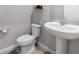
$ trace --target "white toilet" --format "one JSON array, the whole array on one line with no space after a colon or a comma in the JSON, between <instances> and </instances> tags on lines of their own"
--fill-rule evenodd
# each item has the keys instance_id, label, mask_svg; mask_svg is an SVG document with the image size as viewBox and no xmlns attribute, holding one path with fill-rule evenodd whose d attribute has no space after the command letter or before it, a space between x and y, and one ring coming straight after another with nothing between
<instances>
[{"instance_id":1,"label":"white toilet","mask_svg":"<svg viewBox=\"0 0 79 59\"><path fill-rule=\"evenodd\" d=\"M34 43L35 45L36 38L40 36L41 25L36 24L32 24L32 35L28 34L20 36L20 37L16 39L18 40L16 40L18 45L21 46L21 52L19 53L24 54L30 54L34 49Z\"/></svg>"}]
</instances>

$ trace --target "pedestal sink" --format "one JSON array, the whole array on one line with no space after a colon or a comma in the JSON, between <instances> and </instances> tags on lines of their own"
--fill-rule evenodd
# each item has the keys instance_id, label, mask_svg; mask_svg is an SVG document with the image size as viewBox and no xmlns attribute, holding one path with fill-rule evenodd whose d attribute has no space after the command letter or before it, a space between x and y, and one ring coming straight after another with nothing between
<instances>
[{"instance_id":1,"label":"pedestal sink","mask_svg":"<svg viewBox=\"0 0 79 59\"><path fill-rule=\"evenodd\" d=\"M74 39L79 38L79 26L68 24L62 25L58 22L48 22L44 24L46 30L50 33L54 35L56 35L56 53L58 54L62 54L67 53L67 40L76 40Z\"/></svg>"}]
</instances>

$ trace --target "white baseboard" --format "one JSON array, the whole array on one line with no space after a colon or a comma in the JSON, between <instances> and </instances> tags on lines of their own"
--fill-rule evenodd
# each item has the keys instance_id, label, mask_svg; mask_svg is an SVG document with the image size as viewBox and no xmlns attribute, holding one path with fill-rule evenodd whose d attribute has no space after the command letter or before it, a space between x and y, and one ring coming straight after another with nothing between
<instances>
[{"instance_id":1,"label":"white baseboard","mask_svg":"<svg viewBox=\"0 0 79 59\"><path fill-rule=\"evenodd\" d=\"M6 54L12 51L12 49L13 51L16 46L17 45L15 45L10 45L10 46L0 50L0 54ZM56 53L45 45L40 42L38 42L39 47L42 49L44 49L52 53L53 54L54 54ZM33 48L30 50L31 51L27 53L31 54L29 53L35 49Z\"/></svg>"},{"instance_id":2,"label":"white baseboard","mask_svg":"<svg viewBox=\"0 0 79 59\"><path fill-rule=\"evenodd\" d=\"M42 49L44 49L52 53L52 54L56 54L56 52L55 52L42 43L40 42L38 42L39 47Z\"/></svg>"},{"instance_id":3,"label":"white baseboard","mask_svg":"<svg viewBox=\"0 0 79 59\"><path fill-rule=\"evenodd\" d=\"M0 54L6 54L12 51L12 49L13 51L16 46L17 45L15 45L10 45L10 46L0 50Z\"/></svg>"}]
</instances>

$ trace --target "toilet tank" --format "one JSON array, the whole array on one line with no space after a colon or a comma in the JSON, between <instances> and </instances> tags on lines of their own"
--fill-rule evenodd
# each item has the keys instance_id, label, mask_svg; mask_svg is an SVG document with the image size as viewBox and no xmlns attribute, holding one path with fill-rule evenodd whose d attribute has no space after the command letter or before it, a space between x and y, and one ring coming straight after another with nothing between
<instances>
[{"instance_id":1,"label":"toilet tank","mask_svg":"<svg viewBox=\"0 0 79 59\"><path fill-rule=\"evenodd\" d=\"M32 24L32 35L38 37L40 36L41 26L42 25L36 24Z\"/></svg>"}]
</instances>

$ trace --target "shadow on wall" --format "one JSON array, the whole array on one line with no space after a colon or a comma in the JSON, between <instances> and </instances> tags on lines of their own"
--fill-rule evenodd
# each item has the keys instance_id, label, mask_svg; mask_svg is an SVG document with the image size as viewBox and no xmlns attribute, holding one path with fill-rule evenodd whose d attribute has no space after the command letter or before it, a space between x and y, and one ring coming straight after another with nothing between
<instances>
[{"instance_id":1,"label":"shadow on wall","mask_svg":"<svg viewBox=\"0 0 79 59\"><path fill-rule=\"evenodd\" d=\"M41 24L41 20L43 15L43 10L44 12L43 8L44 7L40 5L36 5L35 7L34 5L33 12L31 18L32 19L31 22L37 24Z\"/></svg>"}]
</instances>

